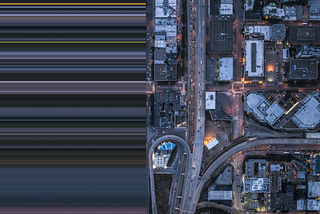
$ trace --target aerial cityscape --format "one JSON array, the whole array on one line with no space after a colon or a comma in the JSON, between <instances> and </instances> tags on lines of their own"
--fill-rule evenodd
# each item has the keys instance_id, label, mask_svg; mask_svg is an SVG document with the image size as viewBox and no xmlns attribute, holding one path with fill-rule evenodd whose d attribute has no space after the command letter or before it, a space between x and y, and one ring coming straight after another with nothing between
<instances>
[{"instance_id":1,"label":"aerial cityscape","mask_svg":"<svg viewBox=\"0 0 320 214\"><path fill-rule=\"evenodd\" d=\"M149 0L147 4L147 141L148 191L148 212L153 214L224 213L304 213L320 211L320 84L319 77L320 41L320 0Z\"/></svg>"}]
</instances>

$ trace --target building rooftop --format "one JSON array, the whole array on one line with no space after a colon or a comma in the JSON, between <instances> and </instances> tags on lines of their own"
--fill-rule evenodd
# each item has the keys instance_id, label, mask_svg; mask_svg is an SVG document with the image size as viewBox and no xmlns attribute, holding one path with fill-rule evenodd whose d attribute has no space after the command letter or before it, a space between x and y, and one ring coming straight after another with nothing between
<instances>
[{"instance_id":1,"label":"building rooftop","mask_svg":"<svg viewBox=\"0 0 320 214\"><path fill-rule=\"evenodd\" d=\"M210 52L219 52L223 53L232 52L233 50L233 21L232 19L224 18L218 17L220 18L213 18L210 23Z\"/></svg>"},{"instance_id":2,"label":"building rooftop","mask_svg":"<svg viewBox=\"0 0 320 214\"><path fill-rule=\"evenodd\" d=\"M312 211L320 210L320 200L312 199L307 199L307 210Z\"/></svg>"},{"instance_id":3,"label":"building rooftop","mask_svg":"<svg viewBox=\"0 0 320 214\"><path fill-rule=\"evenodd\" d=\"M267 116L265 118L270 124L274 124L276 121L277 120L283 115L285 111L283 109L277 102L274 102L266 111Z\"/></svg>"},{"instance_id":4,"label":"building rooftop","mask_svg":"<svg viewBox=\"0 0 320 214\"><path fill-rule=\"evenodd\" d=\"M213 109L217 108L216 107L216 92L205 92L206 96L206 110Z\"/></svg>"},{"instance_id":5,"label":"building rooftop","mask_svg":"<svg viewBox=\"0 0 320 214\"><path fill-rule=\"evenodd\" d=\"M157 149L160 150L173 150L175 148L175 144L173 143L168 143L170 142L161 144L161 146Z\"/></svg>"},{"instance_id":6,"label":"building rooftop","mask_svg":"<svg viewBox=\"0 0 320 214\"><path fill-rule=\"evenodd\" d=\"M264 40L270 40L270 26L245 26L245 28L244 26L245 34L252 35L262 35L264 36Z\"/></svg>"},{"instance_id":7,"label":"building rooftop","mask_svg":"<svg viewBox=\"0 0 320 214\"><path fill-rule=\"evenodd\" d=\"M233 196L233 195L232 191L219 191L213 190L215 191L209 191L208 194L208 200L232 200Z\"/></svg>"},{"instance_id":8,"label":"building rooftop","mask_svg":"<svg viewBox=\"0 0 320 214\"><path fill-rule=\"evenodd\" d=\"M316 198L320 196L320 182L315 182L309 181L308 184L308 198Z\"/></svg>"},{"instance_id":9,"label":"building rooftop","mask_svg":"<svg viewBox=\"0 0 320 214\"><path fill-rule=\"evenodd\" d=\"M246 40L245 43L245 63L244 68L246 72L248 77L264 77L264 41L262 40Z\"/></svg>"},{"instance_id":10,"label":"building rooftop","mask_svg":"<svg viewBox=\"0 0 320 214\"><path fill-rule=\"evenodd\" d=\"M283 108L276 102L275 102L271 105L270 103L262 94L254 92L250 92L246 94L245 103L246 111L249 112L253 113L255 116L259 118L261 122L267 122L271 125L273 125L284 113L285 112Z\"/></svg>"},{"instance_id":11,"label":"building rooftop","mask_svg":"<svg viewBox=\"0 0 320 214\"><path fill-rule=\"evenodd\" d=\"M232 15L233 13L233 4L220 4L219 13L221 15Z\"/></svg>"},{"instance_id":12,"label":"building rooftop","mask_svg":"<svg viewBox=\"0 0 320 214\"><path fill-rule=\"evenodd\" d=\"M298 199L297 202L297 210L306 210L306 200L302 199Z\"/></svg>"},{"instance_id":13,"label":"building rooftop","mask_svg":"<svg viewBox=\"0 0 320 214\"><path fill-rule=\"evenodd\" d=\"M154 127L159 128L174 128L175 124L175 112L182 109L181 108L180 94L179 92L171 91L165 91L161 92L156 92L154 95Z\"/></svg>"},{"instance_id":14,"label":"building rooftop","mask_svg":"<svg viewBox=\"0 0 320 214\"><path fill-rule=\"evenodd\" d=\"M261 20L261 12L259 11L245 11L245 19L248 20Z\"/></svg>"},{"instance_id":15,"label":"building rooftop","mask_svg":"<svg viewBox=\"0 0 320 214\"><path fill-rule=\"evenodd\" d=\"M246 176L250 177L251 178L265 178L266 176L266 160L264 159L249 159L246 163Z\"/></svg>"},{"instance_id":16,"label":"building rooftop","mask_svg":"<svg viewBox=\"0 0 320 214\"><path fill-rule=\"evenodd\" d=\"M305 103L300 110L296 113L294 115L292 118L295 124L301 128L312 129L316 127L320 122L320 105L319 98L317 99L316 100L315 96L309 97L308 96L302 101L300 102ZM305 101L308 100L307 102Z\"/></svg>"},{"instance_id":17,"label":"building rooftop","mask_svg":"<svg viewBox=\"0 0 320 214\"><path fill-rule=\"evenodd\" d=\"M283 6L284 12L284 20L293 21L302 20L303 16L303 6L301 5L285 5Z\"/></svg>"},{"instance_id":18,"label":"building rooftop","mask_svg":"<svg viewBox=\"0 0 320 214\"><path fill-rule=\"evenodd\" d=\"M215 138L207 144L206 145L206 146L208 149L209 150L216 146L219 142L217 138Z\"/></svg>"},{"instance_id":19,"label":"building rooftop","mask_svg":"<svg viewBox=\"0 0 320 214\"><path fill-rule=\"evenodd\" d=\"M283 167L279 164L270 164L270 171L279 171L283 170Z\"/></svg>"},{"instance_id":20,"label":"building rooftop","mask_svg":"<svg viewBox=\"0 0 320 214\"><path fill-rule=\"evenodd\" d=\"M320 35L320 26L290 26L290 43L293 44L320 44L320 37L315 35Z\"/></svg>"},{"instance_id":21,"label":"building rooftop","mask_svg":"<svg viewBox=\"0 0 320 214\"><path fill-rule=\"evenodd\" d=\"M243 191L247 193L269 193L270 191L270 179L268 178L244 178L244 189Z\"/></svg>"},{"instance_id":22,"label":"building rooftop","mask_svg":"<svg viewBox=\"0 0 320 214\"><path fill-rule=\"evenodd\" d=\"M160 48L165 48L166 46L166 40L165 35L161 34L155 34L155 47Z\"/></svg>"},{"instance_id":23,"label":"building rooftop","mask_svg":"<svg viewBox=\"0 0 320 214\"><path fill-rule=\"evenodd\" d=\"M286 27L282 24L275 24L270 27L270 31L271 39L276 40L281 40L281 41L285 39L286 35Z\"/></svg>"},{"instance_id":24,"label":"building rooftop","mask_svg":"<svg viewBox=\"0 0 320 214\"><path fill-rule=\"evenodd\" d=\"M228 166L224 169L223 173L220 174L215 182L218 185L232 185L232 177L233 173L232 166Z\"/></svg>"},{"instance_id":25,"label":"building rooftop","mask_svg":"<svg viewBox=\"0 0 320 214\"><path fill-rule=\"evenodd\" d=\"M159 49L154 51L154 56L155 64L160 64L155 62L157 61L158 62L162 61L161 62L163 63L166 59L166 50L164 49Z\"/></svg>"},{"instance_id":26,"label":"building rooftop","mask_svg":"<svg viewBox=\"0 0 320 214\"><path fill-rule=\"evenodd\" d=\"M229 81L233 79L233 59L234 58L230 57L219 58L219 81Z\"/></svg>"},{"instance_id":27,"label":"building rooftop","mask_svg":"<svg viewBox=\"0 0 320 214\"><path fill-rule=\"evenodd\" d=\"M320 1L318 0L310 0L308 1L309 11L309 20L313 21L317 21L320 20Z\"/></svg>"},{"instance_id":28,"label":"building rooftop","mask_svg":"<svg viewBox=\"0 0 320 214\"><path fill-rule=\"evenodd\" d=\"M280 8L278 8L275 6L265 6L263 9L263 15L269 17L277 19L282 19L284 16L284 10Z\"/></svg>"},{"instance_id":29,"label":"building rooftop","mask_svg":"<svg viewBox=\"0 0 320 214\"><path fill-rule=\"evenodd\" d=\"M245 9L245 11L253 10L254 4L254 0L246 0L244 5Z\"/></svg>"},{"instance_id":30,"label":"building rooftop","mask_svg":"<svg viewBox=\"0 0 320 214\"><path fill-rule=\"evenodd\" d=\"M212 82L216 79L217 71L218 71L217 66L217 60L215 59L207 59L206 62L207 66L205 67L207 68L206 71L206 79L208 82Z\"/></svg>"},{"instance_id":31,"label":"building rooftop","mask_svg":"<svg viewBox=\"0 0 320 214\"><path fill-rule=\"evenodd\" d=\"M290 61L290 70L288 75L288 79L306 79L304 80L311 79L318 79L318 60L316 59L293 59L291 60Z\"/></svg>"}]
</instances>

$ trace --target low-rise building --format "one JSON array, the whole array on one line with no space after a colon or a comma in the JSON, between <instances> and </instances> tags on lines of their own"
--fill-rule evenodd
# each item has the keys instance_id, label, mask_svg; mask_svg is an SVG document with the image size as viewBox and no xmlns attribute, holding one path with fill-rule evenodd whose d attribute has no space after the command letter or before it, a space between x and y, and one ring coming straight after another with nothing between
<instances>
[{"instance_id":1,"label":"low-rise building","mask_svg":"<svg viewBox=\"0 0 320 214\"><path fill-rule=\"evenodd\" d=\"M302 211L302 210L306 210L306 200L302 199L298 199L300 200L297 200L297 210Z\"/></svg>"},{"instance_id":2,"label":"low-rise building","mask_svg":"<svg viewBox=\"0 0 320 214\"><path fill-rule=\"evenodd\" d=\"M318 61L315 59L293 59L291 60L290 61L290 70L287 76L288 80L303 80L318 79Z\"/></svg>"},{"instance_id":3,"label":"low-rise building","mask_svg":"<svg viewBox=\"0 0 320 214\"><path fill-rule=\"evenodd\" d=\"M318 0L310 0L308 1L309 13L309 20L312 21L319 21L320 19L320 1Z\"/></svg>"},{"instance_id":4,"label":"low-rise building","mask_svg":"<svg viewBox=\"0 0 320 214\"><path fill-rule=\"evenodd\" d=\"M231 200L233 199L233 195L232 191L219 191L215 190L213 191L209 191L208 194L208 200Z\"/></svg>"},{"instance_id":5,"label":"low-rise building","mask_svg":"<svg viewBox=\"0 0 320 214\"><path fill-rule=\"evenodd\" d=\"M245 73L248 77L258 77L263 78L264 76L264 41L262 40L245 40L245 63L244 67Z\"/></svg>"},{"instance_id":6,"label":"low-rise building","mask_svg":"<svg viewBox=\"0 0 320 214\"><path fill-rule=\"evenodd\" d=\"M320 44L320 37L316 35L320 35L320 26L304 26L296 25L298 26L291 25L290 28L290 43L293 44L297 45L308 44Z\"/></svg>"},{"instance_id":7,"label":"low-rise building","mask_svg":"<svg viewBox=\"0 0 320 214\"><path fill-rule=\"evenodd\" d=\"M205 98L206 104L206 110L215 109L216 105L216 92L206 92L205 94L206 96L206 100Z\"/></svg>"},{"instance_id":8,"label":"low-rise building","mask_svg":"<svg viewBox=\"0 0 320 214\"><path fill-rule=\"evenodd\" d=\"M284 17L284 10L280 8L278 8L275 6L269 6L271 5L264 7L263 10L263 14L265 17L266 18L279 19L283 19Z\"/></svg>"},{"instance_id":9,"label":"low-rise building","mask_svg":"<svg viewBox=\"0 0 320 214\"><path fill-rule=\"evenodd\" d=\"M233 58L231 57L224 57L219 59L219 81L231 81L233 78Z\"/></svg>"},{"instance_id":10,"label":"low-rise building","mask_svg":"<svg viewBox=\"0 0 320 214\"><path fill-rule=\"evenodd\" d=\"M246 176L247 176L251 178L265 178L266 176L266 160L264 159L250 159L245 163L246 167Z\"/></svg>"},{"instance_id":11,"label":"low-rise building","mask_svg":"<svg viewBox=\"0 0 320 214\"><path fill-rule=\"evenodd\" d=\"M210 41L209 50L210 52L227 53L231 53L233 50L233 21L232 17L227 18L227 17L223 18L219 16L220 17L214 17L211 19L210 26Z\"/></svg>"},{"instance_id":12,"label":"low-rise building","mask_svg":"<svg viewBox=\"0 0 320 214\"><path fill-rule=\"evenodd\" d=\"M263 95L253 92L252 93L248 93L246 96L246 108L247 112L250 112L260 119L261 122L266 122L270 124L272 126L285 112L276 101L272 105Z\"/></svg>"},{"instance_id":13,"label":"low-rise building","mask_svg":"<svg viewBox=\"0 0 320 214\"><path fill-rule=\"evenodd\" d=\"M264 38L264 40L270 40L270 26L245 26L244 29L245 35L254 35L263 36Z\"/></svg>"},{"instance_id":14,"label":"low-rise building","mask_svg":"<svg viewBox=\"0 0 320 214\"><path fill-rule=\"evenodd\" d=\"M308 183L308 198L316 198L320 196L320 182L316 182L310 181Z\"/></svg>"},{"instance_id":15,"label":"low-rise building","mask_svg":"<svg viewBox=\"0 0 320 214\"><path fill-rule=\"evenodd\" d=\"M307 210L310 211L319 211L320 209L320 200L312 199L307 199Z\"/></svg>"},{"instance_id":16,"label":"low-rise building","mask_svg":"<svg viewBox=\"0 0 320 214\"><path fill-rule=\"evenodd\" d=\"M303 16L303 6L301 5L285 5L283 6L284 12L284 20L289 21L295 21L302 20Z\"/></svg>"},{"instance_id":17,"label":"low-rise building","mask_svg":"<svg viewBox=\"0 0 320 214\"><path fill-rule=\"evenodd\" d=\"M268 178L244 178L244 190L242 190L246 193L269 193L270 191L270 179Z\"/></svg>"},{"instance_id":18,"label":"low-rise building","mask_svg":"<svg viewBox=\"0 0 320 214\"><path fill-rule=\"evenodd\" d=\"M310 94L301 101L302 105L301 109L299 109L297 113L296 112L292 118L292 121L299 127L302 129L314 129L320 122L320 98L318 93L316 94Z\"/></svg>"},{"instance_id":19,"label":"low-rise building","mask_svg":"<svg viewBox=\"0 0 320 214\"><path fill-rule=\"evenodd\" d=\"M154 127L159 128L174 128L176 125L176 117L178 114L178 112L183 110L180 98L180 94L179 92L171 91L164 91L162 92L156 92L154 95Z\"/></svg>"},{"instance_id":20,"label":"low-rise building","mask_svg":"<svg viewBox=\"0 0 320 214\"><path fill-rule=\"evenodd\" d=\"M233 4L220 4L219 13L221 15L232 15L233 13Z\"/></svg>"}]
</instances>

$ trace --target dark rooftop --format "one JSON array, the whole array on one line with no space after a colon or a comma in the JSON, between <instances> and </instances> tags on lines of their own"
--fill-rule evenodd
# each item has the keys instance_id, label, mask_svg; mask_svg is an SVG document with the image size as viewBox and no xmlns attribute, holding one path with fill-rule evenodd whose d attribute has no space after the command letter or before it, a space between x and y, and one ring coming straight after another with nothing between
<instances>
[{"instance_id":1,"label":"dark rooftop","mask_svg":"<svg viewBox=\"0 0 320 214\"><path fill-rule=\"evenodd\" d=\"M318 61L315 59L294 59L290 60L290 71L288 74L288 79L300 79L304 80L313 79L317 79L318 77Z\"/></svg>"},{"instance_id":2,"label":"dark rooftop","mask_svg":"<svg viewBox=\"0 0 320 214\"><path fill-rule=\"evenodd\" d=\"M293 44L320 44L320 37L316 35L320 35L320 26L290 26L290 43Z\"/></svg>"},{"instance_id":3,"label":"dark rooftop","mask_svg":"<svg viewBox=\"0 0 320 214\"><path fill-rule=\"evenodd\" d=\"M232 52L233 50L233 20L230 18L224 18L218 17L220 18L214 18L211 20L210 33L210 52L219 52L223 53Z\"/></svg>"}]
</instances>

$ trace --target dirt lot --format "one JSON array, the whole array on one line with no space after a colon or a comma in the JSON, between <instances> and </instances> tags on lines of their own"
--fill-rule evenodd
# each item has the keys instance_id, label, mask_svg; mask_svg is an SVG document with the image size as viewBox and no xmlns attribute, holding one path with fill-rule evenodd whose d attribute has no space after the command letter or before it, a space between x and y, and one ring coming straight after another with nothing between
<instances>
[{"instance_id":1,"label":"dirt lot","mask_svg":"<svg viewBox=\"0 0 320 214\"><path fill-rule=\"evenodd\" d=\"M206 146L204 149L203 154L202 169L201 170L205 169L204 168L210 161L213 158L225 147L229 145L232 138L232 123L227 121L208 121L206 122L205 133L205 141L209 142L215 138L216 138L220 139L220 143L216 145L216 146L209 150Z\"/></svg>"},{"instance_id":2,"label":"dirt lot","mask_svg":"<svg viewBox=\"0 0 320 214\"><path fill-rule=\"evenodd\" d=\"M155 183L155 192L156 198L157 210L159 214L165 214L169 213L169 204L168 206L169 199L170 189L172 181L172 175L168 174L156 174L154 175Z\"/></svg>"}]
</instances>

